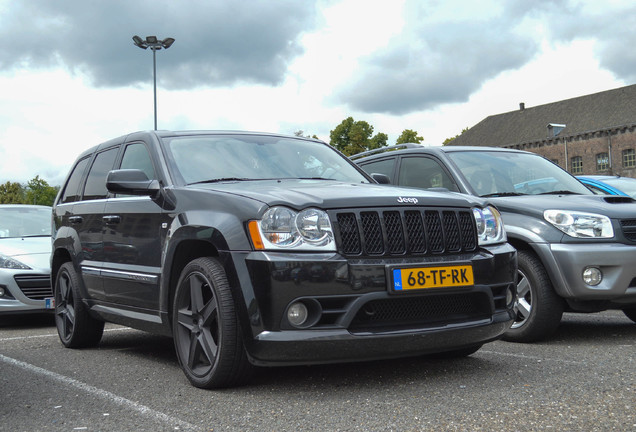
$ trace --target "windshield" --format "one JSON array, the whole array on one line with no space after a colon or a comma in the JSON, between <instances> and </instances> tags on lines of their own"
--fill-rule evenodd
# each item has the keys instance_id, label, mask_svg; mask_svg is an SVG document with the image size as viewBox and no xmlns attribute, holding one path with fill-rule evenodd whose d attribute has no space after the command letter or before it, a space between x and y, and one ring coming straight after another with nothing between
<instances>
[{"instance_id":1,"label":"windshield","mask_svg":"<svg viewBox=\"0 0 636 432\"><path fill-rule=\"evenodd\" d=\"M231 180L288 179L323 179L361 183L369 182L349 161L327 145L298 139L270 136L240 135L207 135L166 138L164 140L168 156L186 184Z\"/></svg>"},{"instance_id":2,"label":"windshield","mask_svg":"<svg viewBox=\"0 0 636 432\"><path fill-rule=\"evenodd\" d=\"M538 155L530 153L503 152L495 151L466 151L464 152L448 152L449 156L456 164L477 195L482 196L531 195L564 193L589 194L593 193L567 172L548 160Z\"/></svg>"},{"instance_id":3,"label":"windshield","mask_svg":"<svg viewBox=\"0 0 636 432\"><path fill-rule=\"evenodd\" d=\"M16 206L12 206L6 207L0 206L0 238L39 236L51 236L51 220L52 214L50 208L44 207Z\"/></svg>"}]
</instances>

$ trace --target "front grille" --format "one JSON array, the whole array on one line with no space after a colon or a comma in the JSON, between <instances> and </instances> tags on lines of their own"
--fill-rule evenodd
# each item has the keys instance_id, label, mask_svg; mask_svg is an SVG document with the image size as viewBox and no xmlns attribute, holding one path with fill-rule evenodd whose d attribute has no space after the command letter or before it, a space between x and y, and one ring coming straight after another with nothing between
<instances>
[{"instance_id":1,"label":"front grille","mask_svg":"<svg viewBox=\"0 0 636 432\"><path fill-rule=\"evenodd\" d=\"M340 211L331 216L337 223L335 224L339 250L345 255L388 256L442 254L475 251L477 246L477 235L473 216L469 210L442 209L408 210L400 208L379 211L359 210Z\"/></svg>"},{"instance_id":2,"label":"front grille","mask_svg":"<svg viewBox=\"0 0 636 432\"><path fill-rule=\"evenodd\" d=\"M49 275L15 275L14 278L18 286L25 296L34 300L41 300L53 296L53 294Z\"/></svg>"},{"instance_id":3,"label":"front grille","mask_svg":"<svg viewBox=\"0 0 636 432\"><path fill-rule=\"evenodd\" d=\"M636 219L625 219L620 221L621 227L624 235L627 240L631 241L636 242Z\"/></svg>"},{"instance_id":4,"label":"front grille","mask_svg":"<svg viewBox=\"0 0 636 432\"><path fill-rule=\"evenodd\" d=\"M422 296L373 300L367 303L358 311L349 328L352 332L370 330L377 328L385 329L416 326L420 328L442 324L449 324L490 318L492 314L491 300L487 294L478 292L461 294L430 295Z\"/></svg>"}]
</instances>

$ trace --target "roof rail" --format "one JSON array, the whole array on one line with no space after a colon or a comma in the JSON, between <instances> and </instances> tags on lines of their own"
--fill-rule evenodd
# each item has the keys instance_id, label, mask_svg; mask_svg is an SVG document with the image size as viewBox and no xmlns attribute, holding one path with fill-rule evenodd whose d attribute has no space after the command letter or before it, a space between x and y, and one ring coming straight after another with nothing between
<instances>
[{"instance_id":1,"label":"roof rail","mask_svg":"<svg viewBox=\"0 0 636 432\"><path fill-rule=\"evenodd\" d=\"M407 148L411 148L422 147L422 144L412 143L404 143L396 145L383 147L355 154L349 157L352 160L371 155L385 152L398 150Z\"/></svg>"}]
</instances>

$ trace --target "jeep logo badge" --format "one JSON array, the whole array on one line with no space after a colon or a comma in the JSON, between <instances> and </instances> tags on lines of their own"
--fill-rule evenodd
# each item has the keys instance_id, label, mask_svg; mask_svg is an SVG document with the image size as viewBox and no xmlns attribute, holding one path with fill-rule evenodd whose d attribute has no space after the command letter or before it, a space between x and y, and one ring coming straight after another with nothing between
<instances>
[{"instance_id":1,"label":"jeep logo badge","mask_svg":"<svg viewBox=\"0 0 636 432\"><path fill-rule=\"evenodd\" d=\"M419 199L415 198L399 197L397 200L398 203L408 203L417 204Z\"/></svg>"}]
</instances>

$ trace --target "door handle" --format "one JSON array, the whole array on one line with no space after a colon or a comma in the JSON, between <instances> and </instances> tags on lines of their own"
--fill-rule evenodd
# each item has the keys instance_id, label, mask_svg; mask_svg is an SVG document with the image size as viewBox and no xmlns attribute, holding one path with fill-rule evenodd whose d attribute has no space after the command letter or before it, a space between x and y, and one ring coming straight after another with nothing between
<instances>
[{"instance_id":1,"label":"door handle","mask_svg":"<svg viewBox=\"0 0 636 432\"><path fill-rule=\"evenodd\" d=\"M83 222L83 218L80 216L70 216L68 219L71 224L79 224Z\"/></svg>"},{"instance_id":2,"label":"door handle","mask_svg":"<svg viewBox=\"0 0 636 432\"><path fill-rule=\"evenodd\" d=\"M103 219L105 223L109 225L118 224L121 220L120 216L116 215L109 215L107 216L103 216Z\"/></svg>"}]
</instances>

